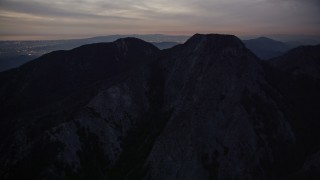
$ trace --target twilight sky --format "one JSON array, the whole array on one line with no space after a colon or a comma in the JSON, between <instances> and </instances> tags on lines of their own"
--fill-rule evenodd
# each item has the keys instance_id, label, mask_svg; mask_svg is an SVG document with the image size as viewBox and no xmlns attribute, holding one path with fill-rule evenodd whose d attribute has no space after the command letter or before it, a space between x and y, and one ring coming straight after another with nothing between
<instances>
[{"instance_id":1,"label":"twilight sky","mask_svg":"<svg viewBox=\"0 0 320 180\"><path fill-rule=\"evenodd\" d=\"M55 39L89 37L100 35L121 34L152 34L156 33L165 34L175 34L190 35L196 33L225 33L239 35L261 35L278 34L301 35L320 35L320 0L56 0L52 1L46 0L0 0L0 40L27 39Z\"/></svg>"}]
</instances>

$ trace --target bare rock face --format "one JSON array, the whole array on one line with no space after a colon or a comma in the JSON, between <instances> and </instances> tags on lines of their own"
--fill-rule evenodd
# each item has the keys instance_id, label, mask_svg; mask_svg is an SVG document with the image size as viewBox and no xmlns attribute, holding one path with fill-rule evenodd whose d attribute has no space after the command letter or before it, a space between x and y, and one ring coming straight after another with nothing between
<instances>
[{"instance_id":1,"label":"bare rock face","mask_svg":"<svg viewBox=\"0 0 320 180\"><path fill-rule=\"evenodd\" d=\"M132 38L121 39L111 43L93 44L80 47L70 51L53 52L44 56L17 69L0 73L1 109L6 110L1 113L0 136L0 176L4 179L28 178L35 179L268 179L278 179L313 178L319 176L319 157L320 145L318 141L320 125L316 102L320 100L319 94L320 84L318 80L308 76L301 78L258 59L249 51L237 37L230 35L206 35L196 34L185 43L166 50L160 51L151 44ZM309 88L296 88L304 85Z\"/></svg>"},{"instance_id":2,"label":"bare rock face","mask_svg":"<svg viewBox=\"0 0 320 180\"><path fill-rule=\"evenodd\" d=\"M273 176L265 169L276 163L279 149L286 149L295 143L295 137L291 127L281 110L278 103L281 95L277 94L278 97L271 97L266 88L277 93L266 81L259 60L245 48L238 38L228 35L195 35L183 45L174 48L168 51L161 61L163 68L166 73L165 88L165 109L171 109L172 114L166 126L153 147L148 162L151 170L149 175L154 179L225 179L232 178L245 179L266 178Z\"/></svg>"}]
</instances>

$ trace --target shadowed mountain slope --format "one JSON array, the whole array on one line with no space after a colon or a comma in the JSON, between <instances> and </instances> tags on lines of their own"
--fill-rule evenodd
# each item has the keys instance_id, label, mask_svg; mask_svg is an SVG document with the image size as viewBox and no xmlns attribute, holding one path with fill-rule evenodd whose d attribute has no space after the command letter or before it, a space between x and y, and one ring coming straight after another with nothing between
<instances>
[{"instance_id":1,"label":"shadowed mountain slope","mask_svg":"<svg viewBox=\"0 0 320 180\"><path fill-rule=\"evenodd\" d=\"M301 46L293 49L289 51L285 54L279 57L271 59L271 62L275 64L276 66L285 71L296 75L300 75L304 74L307 75L320 79L320 45L316 45L314 46Z\"/></svg>"}]
</instances>

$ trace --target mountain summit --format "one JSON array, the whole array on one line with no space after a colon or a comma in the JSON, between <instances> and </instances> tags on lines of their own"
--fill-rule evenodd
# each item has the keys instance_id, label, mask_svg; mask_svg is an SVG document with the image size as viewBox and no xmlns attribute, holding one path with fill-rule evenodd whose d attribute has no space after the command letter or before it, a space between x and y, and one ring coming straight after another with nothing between
<instances>
[{"instance_id":1,"label":"mountain summit","mask_svg":"<svg viewBox=\"0 0 320 180\"><path fill-rule=\"evenodd\" d=\"M1 110L0 139L0 176L4 179L28 178L33 179L53 178L58 179L205 179L294 179L319 177L319 159L320 145L317 141L320 116L315 102L319 102L320 80L288 72L273 64L261 61L235 36L212 34L206 35L196 34L183 44L161 51L148 43L135 38L122 39L109 43L87 45L68 51L58 51L43 56L17 69L0 73ZM308 89L296 88L306 84ZM319 59L318 54L310 56Z\"/></svg>"}]
</instances>

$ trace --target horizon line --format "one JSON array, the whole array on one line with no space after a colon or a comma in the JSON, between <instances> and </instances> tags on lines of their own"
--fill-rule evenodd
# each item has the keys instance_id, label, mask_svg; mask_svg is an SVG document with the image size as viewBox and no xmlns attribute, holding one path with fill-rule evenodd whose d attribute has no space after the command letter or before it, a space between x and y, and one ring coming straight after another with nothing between
<instances>
[{"instance_id":1,"label":"horizon line","mask_svg":"<svg viewBox=\"0 0 320 180\"><path fill-rule=\"evenodd\" d=\"M211 33L204 33L182 34L172 34L158 33L154 33L138 34L140 33L125 34L115 33L117 34L95 35L58 35L54 34L42 35L0 35L0 41L54 41L73 40L79 40L95 38L99 37L118 36L148 36L148 35L152 36L161 35L165 36L182 37L190 38L192 36L196 34L227 34L225 33L217 33L213 32ZM253 34L239 35L235 34L227 33L229 35L233 35L241 39L254 38L265 37L273 39L278 39L273 37L276 36L281 36L289 38L295 38L299 39L304 38L309 38L317 40L320 40L320 35L298 34L279 34ZM14 37L16 38L11 38Z\"/></svg>"}]
</instances>

